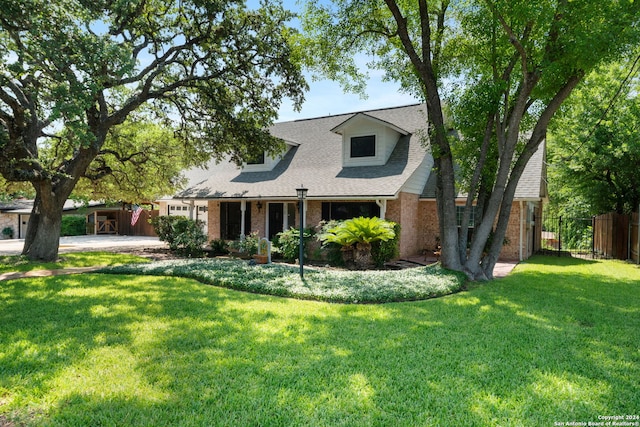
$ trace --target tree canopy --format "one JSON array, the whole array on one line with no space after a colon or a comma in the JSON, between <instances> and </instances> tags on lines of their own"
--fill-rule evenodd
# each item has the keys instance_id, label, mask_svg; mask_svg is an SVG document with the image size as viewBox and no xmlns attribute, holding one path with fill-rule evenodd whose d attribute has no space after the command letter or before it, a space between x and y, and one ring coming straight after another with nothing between
<instances>
[{"instance_id":1,"label":"tree canopy","mask_svg":"<svg viewBox=\"0 0 640 427\"><path fill-rule=\"evenodd\" d=\"M293 17L278 4L266 0L255 11L236 0L199 1L195 0L165 1L155 0L116 1L48 0L0 1L3 12L0 19L0 172L7 181L31 182L36 194L23 253L34 259L56 259L62 206L82 176L107 173L104 161L108 153L122 160L128 153L114 151L119 136L131 129L114 130L144 105L150 106L159 122L196 155L193 162L203 162L203 154L220 158L226 154L237 161L256 151L277 151L277 141L268 134L267 127L277 116L278 107L287 98L300 105L306 84L301 74L298 56L289 43L292 32L286 22ZM104 145L110 134L112 138L109 146ZM142 136L127 144L141 142Z\"/></svg>"},{"instance_id":2,"label":"tree canopy","mask_svg":"<svg viewBox=\"0 0 640 427\"><path fill-rule=\"evenodd\" d=\"M598 68L585 78L584 85L575 92L550 130L549 144L550 184L554 197L552 201L554 208L565 215L578 216L589 216L610 212L627 213L638 210L640 202L640 174L638 168L640 161L640 80L638 76L640 56L634 56L629 61L617 62Z\"/></svg>"},{"instance_id":3,"label":"tree canopy","mask_svg":"<svg viewBox=\"0 0 640 427\"><path fill-rule=\"evenodd\" d=\"M74 189L72 195L98 200L131 202L154 201L161 197L175 193L176 189L183 183L182 172L190 166L199 163L204 156L175 136L173 130L147 120L130 118L121 125L110 129L100 154L92 162Z\"/></svg>"},{"instance_id":4,"label":"tree canopy","mask_svg":"<svg viewBox=\"0 0 640 427\"><path fill-rule=\"evenodd\" d=\"M310 64L319 73L342 81L348 89L360 90L363 81L354 59L356 53L369 56L369 66L384 70L388 79L399 81L403 89L422 97L427 105L429 126L428 144L434 156L443 264L448 268L464 271L472 278L490 277L502 247L516 187L528 161L545 138L550 120L584 75L599 63L611 60L639 42L638 15L639 3L628 0L601 3L588 0L532 2L528 0L414 0L380 0L374 1L336 0L329 4L315 1L308 3L304 18L305 38L301 41L310 53ZM478 206L474 233L470 240L467 227L457 227L456 200L461 189L468 193L463 224L467 224L474 202ZM455 142L448 130L457 127L461 137ZM463 176L457 181L454 165L462 165ZM445 109L451 113L445 122Z\"/></svg>"}]
</instances>

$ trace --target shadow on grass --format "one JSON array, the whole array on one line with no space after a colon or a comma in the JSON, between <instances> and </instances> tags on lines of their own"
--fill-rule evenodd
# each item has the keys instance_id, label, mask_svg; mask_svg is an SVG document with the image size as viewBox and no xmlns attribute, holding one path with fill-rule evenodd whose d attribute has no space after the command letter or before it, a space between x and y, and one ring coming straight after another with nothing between
<instances>
[{"instance_id":1,"label":"shadow on grass","mask_svg":"<svg viewBox=\"0 0 640 427\"><path fill-rule=\"evenodd\" d=\"M639 378L640 306L637 277L626 273L613 282L608 274L611 264L593 264L593 275L583 273L584 265L548 266L536 262L519 268L509 277L466 292L430 301L367 306L339 305L258 296L204 286L183 279L93 275L12 282L13 290L2 289L2 345L14 343L16 338L32 343L41 356L34 364L34 350L18 348L0 360L0 366L16 358L10 375L3 369L1 387L6 398L33 404L12 406L12 411L44 406L42 400L53 405L37 422L47 425L462 425L547 425L567 421L596 421L599 414L636 413L640 403L634 378ZM49 325L47 334L38 335L38 320Z\"/></svg>"},{"instance_id":2,"label":"shadow on grass","mask_svg":"<svg viewBox=\"0 0 640 427\"><path fill-rule=\"evenodd\" d=\"M38 270L48 270L59 269L69 267L109 266L119 265L129 263L136 263L147 262L150 260L134 255L101 251L96 252L80 252L61 254L57 262L38 262L30 261L26 256L0 256L0 273L9 272L24 272Z\"/></svg>"}]
</instances>

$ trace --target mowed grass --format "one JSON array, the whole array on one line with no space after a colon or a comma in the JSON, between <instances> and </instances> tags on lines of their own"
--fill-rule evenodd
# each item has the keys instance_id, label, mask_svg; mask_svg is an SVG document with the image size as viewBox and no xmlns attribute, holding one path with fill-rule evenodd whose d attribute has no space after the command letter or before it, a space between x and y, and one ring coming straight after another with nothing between
<instances>
[{"instance_id":1,"label":"mowed grass","mask_svg":"<svg viewBox=\"0 0 640 427\"><path fill-rule=\"evenodd\" d=\"M22 256L0 256L0 273L11 272L24 272L28 271L58 269L74 267L107 266L112 266L130 263L139 263L150 262L146 258L124 253L104 252L80 252L61 254L57 262L33 262Z\"/></svg>"},{"instance_id":2,"label":"mowed grass","mask_svg":"<svg viewBox=\"0 0 640 427\"><path fill-rule=\"evenodd\" d=\"M622 262L577 260L539 257L519 266L509 277L473 287L469 291L427 301L368 305L345 305L256 295L208 286L186 278L93 274L16 280L0 283L0 424L60 426L112 425L142 426L157 425L198 426L206 425L435 426L542 426L565 422L595 422L599 416L640 414L640 268Z\"/></svg>"}]
</instances>

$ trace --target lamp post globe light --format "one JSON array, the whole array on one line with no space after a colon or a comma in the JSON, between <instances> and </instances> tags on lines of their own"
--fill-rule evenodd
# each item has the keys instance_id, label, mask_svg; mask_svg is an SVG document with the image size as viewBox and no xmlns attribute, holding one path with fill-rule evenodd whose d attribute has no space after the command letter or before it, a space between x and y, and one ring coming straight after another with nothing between
<instances>
[{"instance_id":1,"label":"lamp post globe light","mask_svg":"<svg viewBox=\"0 0 640 427\"><path fill-rule=\"evenodd\" d=\"M304 244L303 238L304 222L304 201L309 190L302 185L296 189L298 199L299 203L299 232L300 236L299 249L299 254L300 276L302 280L304 274L303 272Z\"/></svg>"}]
</instances>

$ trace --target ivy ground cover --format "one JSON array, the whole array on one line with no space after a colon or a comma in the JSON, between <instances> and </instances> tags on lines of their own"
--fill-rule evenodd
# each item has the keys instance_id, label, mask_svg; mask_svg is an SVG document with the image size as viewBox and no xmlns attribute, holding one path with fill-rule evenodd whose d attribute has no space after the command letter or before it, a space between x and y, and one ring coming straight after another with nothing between
<instances>
[{"instance_id":1,"label":"ivy ground cover","mask_svg":"<svg viewBox=\"0 0 640 427\"><path fill-rule=\"evenodd\" d=\"M537 258L517 267L510 276L448 296L424 301L382 304L335 304L258 295L219 288L180 277L92 274L15 280L0 283L0 424L21 426L154 425L382 426L507 426L584 425L610 417L637 417L640 410L640 269L622 262Z\"/></svg>"},{"instance_id":2,"label":"ivy ground cover","mask_svg":"<svg viewBox=\"0 0 640 427\"><path fill-rule=\"evenodd\" d=\"M129 264L105 269L104 272L120 274L138 274L185 277L195 279L205 283L255 293L343 303L378 303L398 301L420 300L450 294L458 291L464 286L465 275L445 270L438 265L401 270L357 271L323 268L304 268L304 279L300 278L299 267L287 264L254 265L245 261L230 259L186 259L155 262L143 265Z\"/></svg>"}]
</instances>

